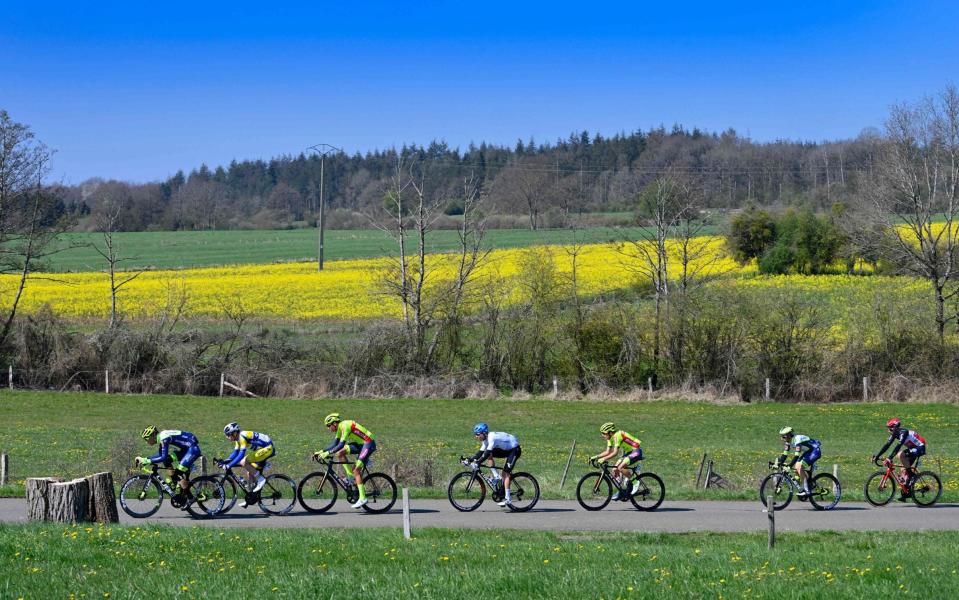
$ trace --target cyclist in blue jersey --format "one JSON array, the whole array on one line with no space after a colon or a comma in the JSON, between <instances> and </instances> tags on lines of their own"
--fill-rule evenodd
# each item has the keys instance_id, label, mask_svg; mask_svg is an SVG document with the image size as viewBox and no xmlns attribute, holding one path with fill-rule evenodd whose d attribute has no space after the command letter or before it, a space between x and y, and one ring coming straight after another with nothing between
<instances>
[{"instance_id":1,"label":"cyclist in blue jersey","mask_svg":"<svg viewBox=\"0 0 959 600\"><path fill-rule=\"evenodd\" d=\"M157 454L151 457L136 457L135 462L137 466L156 464L173 469L173 479L177 482L183 493L187 491L189 484L189 473L194 463L201 454L200 446L195 435L189 432L180 430L158 430L158 426L152 425L143 430L141 437L151 446L159 444L160 448Z\"/></svg>"},{"instance_id":2,"label":"cyclist in blue jersey","mask_svg":"<svg viewBox=\"0 0 959 600\"><path fill-rule=\"evenodd\" d=\"M784 443L784 450L776 462L779 466L784 464L791 451L793 455L789 467L795 466L796 471L800 478L802 490L797 497L806 499L811 493L809 486L809 476L813 468L814 463L821 457L821 444L819 440L813 439L805 435L796 434L792 427L783 427L779 433Z\"/></svg>"}]
</instances>

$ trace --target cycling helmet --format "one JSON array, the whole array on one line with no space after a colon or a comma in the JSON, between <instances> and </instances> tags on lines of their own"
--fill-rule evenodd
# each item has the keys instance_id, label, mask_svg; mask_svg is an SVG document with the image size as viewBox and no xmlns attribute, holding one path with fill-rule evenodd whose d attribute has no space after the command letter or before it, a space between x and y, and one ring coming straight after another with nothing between
<instances>
[{"instance_id":1,"label":"cycling helmet","mask_svg":"<svg viewBox=\"0 0 959 600\"><path fill-rule=\"evenodd\" d=\"M474 435L479 435L488 433L490 427L484 422L480 422L475 425L473 429Z\"/></svg>"},{"instance_id":2,"label":"cycling helmet","mask_svg":"<svg viewBox=\"0 0 959 600\"><path fill-rule=\"evenodd\" d=\"M338 423L342 420L339 413L334 412L326 416L324 420L324 425L329 426L333 424Z\"/></svg>"},{"instance_id":3,"label":"cycling helmet","mask_svg":"<svg viewBox=\"0 0 959 600\"><path fill-rule=\"evenodd\" d=\"M901 420L897 418L893 418L889 420L888 420L886 424L887 428L896 428L896 429L900 428L901 424Z\"/></svg>"},{"instance_id":4,"label":"cycling helmet","mask_svg":"<svg viewBox=\"0 0 959 600\"><path fill-rule=\"evenodd\" d=\"M142 433L141 432L141 437L145 440L147 440L159 431L156 425L151 425L144 429Z\"/></svg>"},{"instance_id":5,"label":"cycling helmet","mask_svg":"<svg viewBox=\"0 0 959 600\"><path fill-rule=\"evenodd\" d=\"M228 436L233 434L239 432L240 428L237 422L231 422L224 427L223 431L224 435Z\"/></svg>"},{"instance_id":6,"label":"cycling helmet","mask_svg":"<svg viewBox=\"0 0 959 600\"><path fill-rule=\"evenodd\" d=\"M788 426L783 428L779 431L779 435L783 437L787 436L791 436L795 433L794 432L793 428Z\"/></svg>"},{"instance_id":7,"label":"cycling helmet","mask_svg":"<svg viewBox=\"0 0 959 600\"><path fill-rule=\"evenodd\" d=\"M615 427L614 423L610 422L605 422L607 423L602 424L600 428L600 432L604 434L610 434L615 431Z\"/></svg>"}]
</instances>

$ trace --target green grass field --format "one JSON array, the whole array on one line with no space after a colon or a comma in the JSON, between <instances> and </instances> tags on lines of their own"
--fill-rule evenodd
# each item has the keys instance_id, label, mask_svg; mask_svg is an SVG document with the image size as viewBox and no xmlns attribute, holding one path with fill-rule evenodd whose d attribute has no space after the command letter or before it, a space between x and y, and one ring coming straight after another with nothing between
<instances>
[{"instance_id":1,"label":"green grass field","mask_svg":"<svg viewBox=\"0 0 959 600\"><path fill-rule=\"evenodd\" d=\"M823 441L822 467L829 469L838 463L846 499L862 498L862 484L875 468L868 459L885 442L884 422L894 414L927 438L930 450L925 466L938 470L940 459L944 488L943 500L959 500L959 406L934 404L834 404L822 405L765 403L728 406L680 401L606 402L531 400L327 400L249 399L167 396L140 396L2 391L0 397L4 425L0 430L0 451L9 453L14 486L7 493L21 494L23 479L33 476L74 476L109 469L120 473L135 455L152 451L137 435L148 424L196 432L206 456L226 456L232 447L221 433L224 424L237 419L242 427L266 432L276 440L278 455L274 463L277 470L298 477L310 470L309 454L327 444L332 436L322 426L322 418L333 409L368 426L377 436L376 468L388 470L397 462L400 483L417 489L418 496L444 497L446 482L458 469L457 457L476 451L471 426L481 420L518 436L524 449L519 469L536 474L546 497L573 497L577 479L588 470L585 460L605 447L597 426L609 419L641 438L647 457L643 468L663 476L668 499L755 498L758 480L766 471L766 463L780 452L778 430L786 424ZM693 482L704 451L715 461L715 469L729 480L732 490L706 492L694 489ZM559 488L563 470L573 439L577 444L567 484Z\"/></svg>"},{"instance_id":2,"label":"green grass field","mask_svg":"<svg viewBox=\"0 0 959 600\"><path fill-rule=\"evenodd\" d=\"M400 530L221 530L208 528L0 526L0 596L7 598L220 598L238 594L245 597L336 598L652 598L877 598L891 595L936 598L952 597L959 585L954 551L959 539L956 532L909 532L905 546L900 532L827 532L779 535L776 549L768 551L764 534L561 534L544 532L419 530L413 540L403 540Z\"/></svg>"},{"instance_id":3,"label":"green grass field","mask_svg":"<svg viewBox=\"0 0 959 600\"><path fill-rule=\"evenodd\" d=\"M122 263L122 269L159 268L180 268L235 264L249 264L317 260L317 231L313 229L270 230L147 232L116 233L121 256L129 258ZM593 228L575 232L568 230L491 230L487 232L487 243L490 248L506 248L568 243L576 237L584 242L604 242L625 237L636 231L628 229ZM332 230L325 234L325 260L335 260L378 257L393 251L392 243L386 235L378 230ZM62 235L62 243L67 249L51 257L43 269L54 272L103 270L107 266L103 258L91 247L90 243L102 243L102 236L94 233L75 233ZM458 244L456 231L438 230L430 236L430 252L452 251ZM707 233L715 233L718 228L710 228Z\"/></svg>"}]
</instances>

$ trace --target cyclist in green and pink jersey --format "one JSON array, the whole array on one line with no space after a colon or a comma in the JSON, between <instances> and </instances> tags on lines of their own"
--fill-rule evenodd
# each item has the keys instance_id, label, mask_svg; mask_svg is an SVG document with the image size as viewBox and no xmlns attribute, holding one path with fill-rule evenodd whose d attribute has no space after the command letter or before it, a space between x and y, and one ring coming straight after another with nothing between
<instances>
[{"instance_id":1,"label":"cyclist in green and pink jersey","mask_svg":"<svg viewBox=\"0 0 959 600\"><path fill-rule=\"evenodd\" d=\"M606 422L600 428L601 435L607 440L607 447L605 451L588 459L591 461L606 461L616 456L621 448L623 451L623 455L612 471L617 475L632 482L631 494L635 494L640 486L636 471L643 456L640 440L635 436L623 430L617 430L613 422ZM616 500L620 499L618 490L612 499Z\"/></svg>"}]
</instances>

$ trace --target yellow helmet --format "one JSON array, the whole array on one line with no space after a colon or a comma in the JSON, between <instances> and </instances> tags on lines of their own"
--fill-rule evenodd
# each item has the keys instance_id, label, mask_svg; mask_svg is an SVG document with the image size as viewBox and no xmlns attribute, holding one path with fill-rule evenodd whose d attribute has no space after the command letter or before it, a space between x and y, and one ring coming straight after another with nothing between
<instances>
[{"instance_id":1,"label":"yellow helmet","mask_svg":"<svg viewBox=\"0 0 959 600\"><path fill-rule=\"evenodd\" d=\"M600 432L604 434L612 434L615 430L615 426L613 422L607 422L602 424L600 428Z\"/></svg>"},{"instance_id":2,"label":"yellow helmet","mask_svg":"<svg viewBox=\"0 0 959 600\"><path fill-rule=\"evenodd\" d=\"M793 428L788 426L783 428L779 431L779 435L783 437L787 436L791 436L795 433L794 432Z\"/></svg>"},{"instance_id":3,"label":"yellow helmet","mask_svg":"<svg viewBox=\"0 0 959 600\"><path fill-rule=\"evenodd\" d=\"M144 429L142 433L141 432L141 437L145 440L147 440L158 432L157 426L151 425Z\"/></svg>"},{"instance_id":4,"label":"yellow helmet","mask_svg":"<svg viewBox=\"0 0 959 600\"><path fill-rule=\"evenodd\" d=\"M338 423L342 420L339 413L334 412L326 416L324 420L324 425L329 426L333 424Z\"/></svg>"}]
</instances>

